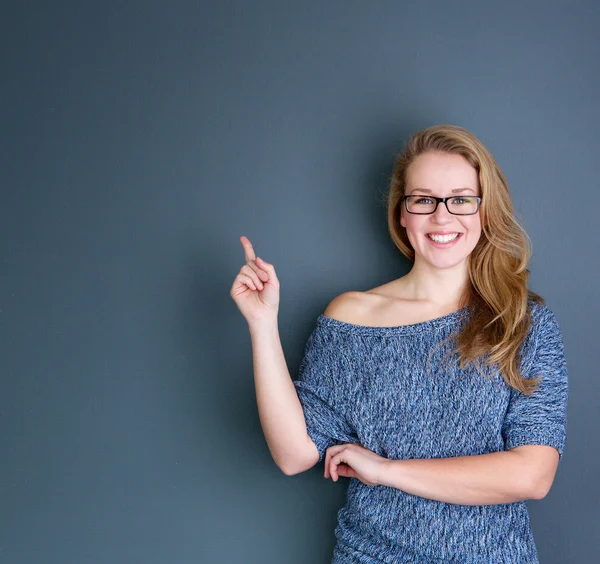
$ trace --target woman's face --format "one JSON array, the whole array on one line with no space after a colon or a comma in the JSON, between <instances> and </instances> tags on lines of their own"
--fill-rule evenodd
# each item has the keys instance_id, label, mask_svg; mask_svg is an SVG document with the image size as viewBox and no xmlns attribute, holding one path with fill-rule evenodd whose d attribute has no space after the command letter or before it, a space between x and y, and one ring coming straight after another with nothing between
<instances>
[{"instance_id":1,"label":"woman's face","mask_svg":"<svg viewBox=\"0 0 600 564\"><path fill-rule=\"evenodd\" d=\"M478 242L481 232L480 211L472 215L451 215L445 205L440 202L434 214L420 215L408 213L403 202L400 223L406 230L408 238L415 252L415 261L425 261L437 268L448 268L456 266L465 261ZM406 178L406 195L419 195L443 197L459 195L467 195L480 196L478 177L477 172L462 155L434 152L427 152L416 157L408 168ZM448 243L440 243L432 240L429 234L455 234L459 237Z\"/></svg>"}]
</instances>

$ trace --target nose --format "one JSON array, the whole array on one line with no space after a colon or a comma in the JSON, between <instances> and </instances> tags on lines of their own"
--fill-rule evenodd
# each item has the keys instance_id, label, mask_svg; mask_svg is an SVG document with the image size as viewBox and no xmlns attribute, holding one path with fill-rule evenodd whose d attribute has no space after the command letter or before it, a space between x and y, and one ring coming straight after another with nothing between
<instances>
[{"instance_id":1,"label":"nose","mask_svg":"<svg viewBox=\"0 0 600 564\"><path fill-rule=\"evenodd\" d=\"M445 204L439 201L436 211L431 215L432 219L435 223L442 224L447 224L453 222L453 216L448 210Z\"/></svg>"}]
</instances>

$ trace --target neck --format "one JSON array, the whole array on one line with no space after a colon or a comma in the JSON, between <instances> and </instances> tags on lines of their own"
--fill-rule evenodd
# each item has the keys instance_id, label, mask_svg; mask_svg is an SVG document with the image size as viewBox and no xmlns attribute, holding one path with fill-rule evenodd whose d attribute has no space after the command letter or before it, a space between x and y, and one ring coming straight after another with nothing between
<instances>
[{"instance_id":1,"label":"neck","mask_svg":"<svg viewBox=\"0 0 600 564\"><path fill-rule=\"evenodd\" d=\"M404 278L405 288L414 300L427 302L442 307L457 307L464 289L469 282L469 278L466 260L459 264L448 268L436 268L427 263L415 262L411 270Z\"/></svg>"}]
</instances>

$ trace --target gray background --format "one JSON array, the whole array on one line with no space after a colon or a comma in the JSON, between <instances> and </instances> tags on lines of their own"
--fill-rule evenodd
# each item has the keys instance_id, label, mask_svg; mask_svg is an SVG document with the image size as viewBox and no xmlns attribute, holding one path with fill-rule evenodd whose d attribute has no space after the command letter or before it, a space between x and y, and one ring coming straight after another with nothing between
<instances>
[{"instance_id":1,"label":"gray background","mask_svg":"<svg viewBox=\"0 0 600 564\"><path fill-rule=\"evenodd\" d=\"M337 511L345 501L346 478L337 483L322 478L322 464L303 474L286 478L270 458L257 415L248 327L228 292L244 261L239 235L249 236L258 254L274 264L281 282L280 333L291 373L296 375L304 344L317 316L334 296L346 290L365 290L405 274L409 265L388 239L384 201L394 156L410 132L437 123L459 124L476 134L494 154L508 179L516 209L533 242L531 287L545 296L563 331L571 384L567 447L553 487L546 499L527 503L542 564L600 561L598 365L598 196L600 13L597 2L362 2L131 2L6 2L0 14L1 74L0 340L2 360L0 406L0 561L8 563L327 563L331 560Z\"/></svg>"}]
</instances>

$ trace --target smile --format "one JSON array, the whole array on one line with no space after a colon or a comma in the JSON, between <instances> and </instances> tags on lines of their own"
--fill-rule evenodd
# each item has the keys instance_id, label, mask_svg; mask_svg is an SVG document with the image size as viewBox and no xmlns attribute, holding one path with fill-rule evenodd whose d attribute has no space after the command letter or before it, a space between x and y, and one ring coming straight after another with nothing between
<instances>
[{"instance_id":1,"label":"smile","mask_svg":"<svg viewBox=\"0 0 600 564\"><path fill-rule=\"evenodd\" d=\"M454 234L440 235L427 234L428 238L437 243L445 244L455 240L459 238L463 233L452 233Z\"/></svg>"}]
</instances>

